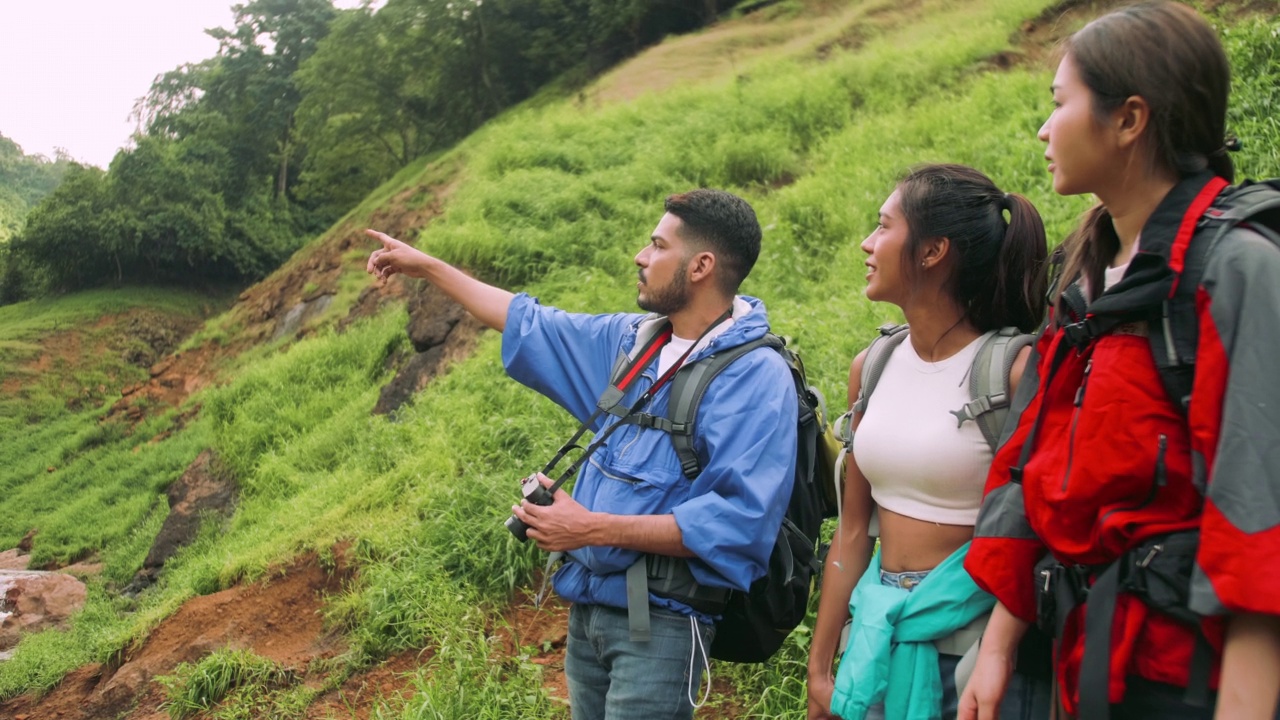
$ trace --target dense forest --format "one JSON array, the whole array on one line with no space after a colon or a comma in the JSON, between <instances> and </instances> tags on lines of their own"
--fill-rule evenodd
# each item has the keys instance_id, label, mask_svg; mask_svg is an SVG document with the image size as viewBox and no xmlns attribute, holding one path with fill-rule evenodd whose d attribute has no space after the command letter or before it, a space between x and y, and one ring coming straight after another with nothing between
<instances>
[{"instance_id":1,"label":"dense forest","mask_svg":"<svg viewBox=\"0 0 1280 720\"><path fill-rule=\"evenodd\" d=\"M668 34L693 30L712 21L735 0L392 0L375 11L370 5L339 12L329 0L255 0L234 6L235 26L207 31L220 42L216 56L163 73L133 108L140 130L105 172L89 167L70 167L61 185L32 210L0 261L0 303L110 283L251 281L260 278L408 163L451 145L506 108L526 98L556 78L570 92L602 70ZM17 229L6 227L8 155L0 145L0 240ZM67 162L53 164L60 174Z\"/></svg>"},{"instance_id":2,"label":"dense forest","mask_svg":"<svg viewBox=\"0 0 1280 720\"><path fill-rule=\"evenodd\" d=\"M26 155L20 146L0 133L0 249L21 229L22 222L29 210L57 186L66 171L74 162L60 153L53 161L41 155Z\"/></svg>"}]
</instances>

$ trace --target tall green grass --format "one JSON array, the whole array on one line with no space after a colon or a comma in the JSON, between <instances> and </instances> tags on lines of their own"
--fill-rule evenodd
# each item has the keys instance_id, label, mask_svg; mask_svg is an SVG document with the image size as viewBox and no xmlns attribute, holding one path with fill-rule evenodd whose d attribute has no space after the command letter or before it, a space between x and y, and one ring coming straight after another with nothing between
<instances>
[{"instance_id":1,"label":"tall green grass","mask_svg":"<svg viewBox=\"0 0 1280 720\"><path fill-rule=\"evenodd\" d=\"M194 663L182 663L169 675L158 679L165 689L167 696L161 707L167 710L171 720L183 720L201 713L207 713L235 693L238 706L251 705L257 710L276 710L269 701L262 702L263 698L277 688L290 686L295 680L294 674L270 660L244 650L221 649L214 652ZM218 712L215 718L248 717L241 713Z\"/></svg>"},{"instance_id":2,"label":"tall green grass","mask_svg":"<svg viewBox=\"0 0 1280 720\"><path fill-rule=\"evenodd\" d=\"M324 330L291 346L255 353L227 386L203 392L201 417L168 440L134 449L134 437L72 417L35 429L5 457L22 471L0 476L4 502L52 533L44 559L65 559L97 549L109 569L70 630L32 635L0 670L0 698L49 686L79 663L108 657L158 623L189 597L252 578L305 549L325 552L338 540L353 539L360 580L329 604L329 621L345 630L351 649L343 661L352 670L408 648L428 647L412 701L375 708L375 717L555 717L566 713L542 691L539 665L499 652L491 631L514 586L527 582L542 559L500 527L515 496L515 481L548 456L572 426L553 404L504 378L496 335L483 335L474 357L453 368L392 417L371 417L389 356L405 347L403 310L352 325L343 335ZM1089 201L1053 195L1035 133L1050 108L1048 67L981 73L982 59L1005 48L1020 24L1049 4L1043 0L966 3L925 0L905 26L881 25L859 49L831 54L825 61L787 58L753 66L733 81L683 89L597 109L545 102L509 113L464 143L445 162L466 162L443 217L422 233L421 245L490 279L519 287L567 309L611 311L634 308L631 255L643 245L668 193L700 185L725 186L750 198L766 230L762 255L744 291L766 298L776 330L790 336L835 409L842 409L848 361L894 311L865 301L860 239L873 227L879 205L908 166L929 160L971 163L1037 203L1053 238L1061 237ZM170 561L158 585L131 602L113 599L112 589L135 569L163 517L161 490L203 447L213 447L237 476L242 495L232 520L206 527L194 544ZM713 668L731 677L750 718L798 718L804 715L804 658L809 631L802 627L770 664ZM1275 20L1234 23L1225 33L1237 74L1237 96L1252 108L1273 107L1280 95L1275 79ZM1233 128L1247 140L1237 164L1249 176L1280 175L1274 140L1274 119L1261 113L1233 111ZM0 512L0 539L15 539L20 527ZM440 170L426 167L400 177L407 185ZM154 435L171 420L157 418L143 428ZM398 195L389 184L378 197Z\"/></svg>"},{"instance_id":3,"label":"tall green grass","mask_svg":"<svg viewBox=\"0 0 1280 720\"><path fill-rule=\"evenodd\" d=\"M144 308L149 316L189 324L226 302L224 298L184 290L140 289L102 290L0 307L0 383L9 382L17 388L0 398L0 546L11 547L31 529L38 530L30 559L35 566L73 562L122 541L161 503L164 489L196 454L203 439L197 432L159 444L148 442L173 424L171 412L134 426L125 419L103 420L122 387L147 379L148 370L128 361L131 338L123 337L120 326L101 319ZM34 363L42 351L41 339L62 338L49 352L54 359L37 371L24 373L24 366ZM111 572L133 574L117 564Z\"/></svg>"}]
</instances>

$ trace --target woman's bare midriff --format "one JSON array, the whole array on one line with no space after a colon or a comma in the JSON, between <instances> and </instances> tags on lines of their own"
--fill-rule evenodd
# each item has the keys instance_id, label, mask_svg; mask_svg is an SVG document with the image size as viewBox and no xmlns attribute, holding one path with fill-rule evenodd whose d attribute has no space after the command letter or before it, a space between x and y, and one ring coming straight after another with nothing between
<instances>
[{"instance_id":1,"label":"woman's bare midriff","mask_svg":"<svg viewBox=\"0 0 1280 720\"><path fill-rule=\"evenodd\" d=\"M878 509L880 532L880 557L882 570L892 572L926 571L933 569L973 537L973 525L950 525L920 520L896 513L882 507Z\"/></svg>"}]
</instances>

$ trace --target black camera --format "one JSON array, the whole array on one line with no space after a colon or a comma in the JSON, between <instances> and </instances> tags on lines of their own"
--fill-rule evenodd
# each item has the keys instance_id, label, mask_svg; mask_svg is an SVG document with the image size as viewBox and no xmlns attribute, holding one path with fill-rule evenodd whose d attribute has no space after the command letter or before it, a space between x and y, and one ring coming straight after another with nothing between
<instances>
[{"instance_id":1,"label":"black camera","mask_svg":"<svg viewBox=\"0 0 1280 720\"><path fill-rule=\"evenodd\" d=\"M541 506L550 506L553 502L553 494L539 482L538 475L534 473L524 478L521 482L521 491L523 498L533 504ZM513 514L505 523L505 527L521 542L528 541L527 533L529 526Z\"/></svg>"}]
</instances>

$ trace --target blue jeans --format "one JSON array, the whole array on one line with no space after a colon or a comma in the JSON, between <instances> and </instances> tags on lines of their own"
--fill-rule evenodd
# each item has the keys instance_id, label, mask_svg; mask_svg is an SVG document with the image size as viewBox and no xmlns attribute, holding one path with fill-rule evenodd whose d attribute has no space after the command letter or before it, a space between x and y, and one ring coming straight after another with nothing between
<instances>
[{"instance_id":1,"label":"blue jeans","mask_svg":"<svg viewBox=\"0 0 1280 720\"><path fill-rule=\"evenodd\" d=\"M1001 703L999 715L1000 720L1048 720L1052 705L1052 684L1047 681L1037 680L1018 673L1014 673ZM955 655L939 654L939 669L943 691L941 717L945 720L951 720L958 716L959 690L956 685L956 670L961 658ZM881 585L904 589L911 593L930 571L913 571L894 573L881 570ZM882 703L869 709L865 720L885 720L884 707Z\"/></svg>"},{"instance_id":2,"label":"blue jeans","mask_svg":"<svg viewBox=\"0 0 1280 720\"><path fill-rule=\"evenodd\" d=\"M651 607L651 641L644 643L631 642L627 610L595 605L574 604L570 610L565 666L573 720L662 720L668 718L682 720L692 719L693 705L690 699L700 700L702 693L702 672L715 631L714 627L666 610ZM695 642L695 630L701 643Z\"/></svg>"}]
</instances>

